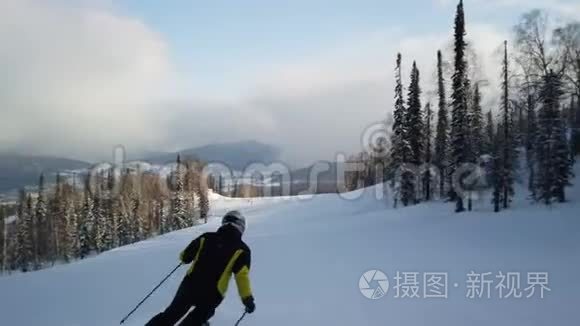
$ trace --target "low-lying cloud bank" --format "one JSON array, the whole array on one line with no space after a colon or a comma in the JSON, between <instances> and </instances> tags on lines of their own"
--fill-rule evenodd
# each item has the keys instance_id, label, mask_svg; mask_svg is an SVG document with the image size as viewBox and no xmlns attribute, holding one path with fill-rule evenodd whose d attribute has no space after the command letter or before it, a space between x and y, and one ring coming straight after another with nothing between
<instances>
[{"instance_id":1,"label":"low-lying cloud bank","mask_svg":"<svg viewBox=\"0 0 580 326\"><path fill-rule=\"evenodd\" d=\"M406 83L412 60L417 60L421 72L424 100L434 100L436 49L443 49L449 61L451 31L417 36L405 34L399 26L362 35L350 35L337 44L329 44L319 53L290 62L268 63L245 85L246 94L235 98L206 98L190 95L184 80L171 58L171 48L161 35L139 20L116 12L113 8L101 2L87 1L73 7L61 1L5 0L0 3L0 20L4 26L0 32L0 150L64 156L89 160L107 159L114 144L122 144L131 152L146 150L172 150L209 143L245 139L254 139L279 146L284 150L284 156L290 163L304 163L318 159L331 159L337 151L350 152L360 150L360 139L365 127L385 118L392 108L394 58L399 50L403 55ZM468 34L478 58L478 78L488 81L483 89L486 109L494 108L499 76L498 48L509 32L488 24L469 23Z\"/></svg>"}]
</instances>

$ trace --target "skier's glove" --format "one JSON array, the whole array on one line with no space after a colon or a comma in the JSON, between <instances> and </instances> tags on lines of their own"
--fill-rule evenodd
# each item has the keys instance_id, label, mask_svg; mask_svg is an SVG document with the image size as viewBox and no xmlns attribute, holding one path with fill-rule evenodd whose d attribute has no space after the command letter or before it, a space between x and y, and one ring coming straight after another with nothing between
<instances>
[{"instance_id":1,"label":"skier's glove","mask_svg":"<svg viewBox=\"0 0 580 326\"><path fill-rule=\"evenodd\" d=\"M245 307L245 311L250 314L254 312L256 308L253 296L250 296L242 300Z\"/></svg>"}]
</instances>

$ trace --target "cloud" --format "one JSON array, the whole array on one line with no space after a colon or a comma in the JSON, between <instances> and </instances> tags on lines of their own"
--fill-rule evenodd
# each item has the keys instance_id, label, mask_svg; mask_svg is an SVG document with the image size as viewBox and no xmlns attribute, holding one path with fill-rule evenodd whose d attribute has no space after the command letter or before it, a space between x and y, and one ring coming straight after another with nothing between
<instances>
[{"instance_id":1,"label":"cloud","mask_svg":"<svg viewBox=\"0 0 580 326\"><path fill-rule=\"evenodd\" d=\"M245 81L245 93L239 97L205 98L187 92L178 68L172 65L169 46L160 35L139 20L118 14L106 6L94 6L91 0L72 8L41 0L9 0L0 3L0 19L5 27L0 30L0 119L0 150L12 150L90 159L108 159L113 145L124 144L130 155L142 150L165 151L217 142L253 139L280 146L287 161L294 164L305 164L317 159L332 159L337 152L354 153L362 149L361 139L365 128L387 117L393 106L395 53L402 52L404 69L403 78L406 85L412 60L416 60L420 69L424 101L434 100L436 51L443 49L447 60L451 61L451 31L413 35L398 26L346 36L337 43L322 44L308 56L282 61L275 58L255 69L255 76ZM496 51L506 37L506 32L488 24L471 23L468 27L468 37L478 56L478 78L490 82L484 90L485 109L494 108L498 89L499 63Z\"/></svg>"},{"instance_id":2,"label":"cloud","mask_svg":"<svg viewBox=\"0 0 580 326\"><path fill-rule=\"evenodd\" d=\"M396 52L402 52L404 69L403 74L404 83L407 84L412 60L416 60L421 72L424 104L428 100L435 102L436 81L435 77L436 51L442 48L446 53L446 59L451 61L451 33L435 33L418 36L404 34L397 28L344 38L335 44L325 44L323 50L307 57L264 67L254 81L248 81L253 85L246 95L228 103L210 102L205 103L206 110L198 110L187 106L187 100L182 105L183 113L170 120L174 135L168 138L193 139L202 135L208 139L222 139L229 137L253 138L280 145L285 151L285 159L292 163L302 164L317 159L333 159L338 152L352 154L362 149L361 138L366 128L386 118L393 108L394 70ZM476 77L487 81L488 86L483 88L486 110L495 105L495 98L499 89L499 62L495 52L507 35L489 25L473 24L469 30L469 38L478 58L479 71ZM183 128L185 121L197 121L204 121L203 129Z\"/></svg>"},{"instance_id":3,"label":"cloud","mask_svg":"<svg viewBox=\"0 0 580 326\"><path fill-rule=\"evenodd\" d=\"M139 144L156 141L155 117L147 111L149 104L162 99L166 94L173 79L167 46L161 37L139 21L127 17L116 15L106 8L94 6L87 2L77 7L66 7L55 1L9 0L0 2L0 17L3 27L0 31L0 82L2 86L0 92L0 149L82 157L86 158L100 156L109 151L116 143Z\"/></svg>"},{"instance_id":4,"label":"cloud","mask_svg":"<svg viewBox=\"0 0 580 326\"><path fill-rule=\"evenodd\" d=\"M544 9L557 15L565 18L574 19L580 18L580 3L576 0L490 0L492 1L477 0L478 3L482 4L482 3L505 8L516 8L520 10L523 8L533 8Z\"/></svg>"},{"instance_id":5,"label":"cloud","mask_svg":"<svg viewBox=\"0 0 580 326\"><path fill-rule=\"evenodd\" d=\"M463 1L470 7L477 8L488 13L502 9L515 9L519 12L534 9L542 9L551 13L564 19L580 19L580 3L576 0L471 0L469 1ZM444 7L454 6L458 4L458 0L432 0L437 4Z\"/></svg>"}]
</instances>

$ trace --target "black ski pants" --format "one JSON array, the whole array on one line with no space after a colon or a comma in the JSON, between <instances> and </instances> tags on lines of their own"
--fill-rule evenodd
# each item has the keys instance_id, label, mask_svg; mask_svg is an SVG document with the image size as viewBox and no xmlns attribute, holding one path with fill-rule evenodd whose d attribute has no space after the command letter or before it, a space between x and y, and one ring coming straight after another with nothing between
<instances>
[{"instance_id":1,"label":"black ski pants","mask_svg":"<svg viewBox=\"0 0 580 326\"><path fill-rule=\"evenodd\" d=\"M173 326L189 311L191 307L195 307L183 320L179 325L182 326L201 326L213 316L219 302L209 303L203 299L204 294L203 291L196 291L196 287L192 283L187 275L180 285L176 294L170 305L162 312L151 319L145 326Z\"/></svg>"}]
</instances>

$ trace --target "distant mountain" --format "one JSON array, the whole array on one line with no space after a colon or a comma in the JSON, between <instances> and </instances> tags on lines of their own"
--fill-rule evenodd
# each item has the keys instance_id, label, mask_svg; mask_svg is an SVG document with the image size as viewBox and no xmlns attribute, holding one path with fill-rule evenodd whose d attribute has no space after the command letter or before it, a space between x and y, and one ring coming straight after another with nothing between
<instances>
[{"instance_id":1,"label":"distant mountain","mask_svg":"<svg viewBox=\"0 0 580 326\"><path fill-rule=\"evenodd\" d=\"M221 143L211 144L200 147L181 150L177 152L158 155L147 157L141 160L154 164L163 164L175 162L178 152L183 159L191 158L192 159L196 158L208 162L220 162L235 170L242 170L251 163L258 162L268 164L279 159L280 154L280 150L276 147L255 141L241 141L243 142Z\"/></svg>"},{"instance_id":2,"label":"distant mountain","mask_svg":"<svg viewBox=\"0 0 580 326\"><path fill-rule=\"evenodd\" d=\"M185 149L178 152L168 153L162 152L149 152L146 157L138 160L157 165L175 162L177 154L179 153L183 159L192 158L197 158L207 162L220 162L235 170L242 170L251 163L257 162L269 164L279 159L280 151L277 147L253 141L211 144L195 148ZM13 192L23 187L36 185L40 174L44 173L50 183L52 176L58 172L65 172L71 170L82 170L90 167L91 163L63 158L43 156L24 155L8 153L0 153L0 193Z\"/></svg>"},{"instance_id":3,"label":"distant mountain","mask_svg":"<svg viewBox=\"0 0 580 326\"><path fill-rule=\"evenodd\" d=\"M81 161L62 158L43 156L37 156L14 154L0 153L0 192L9 192L28 185L36 185L41 172L48 176L61 171L82 169L90 166L90 163Z\"/></svg>"}]
</instances>

